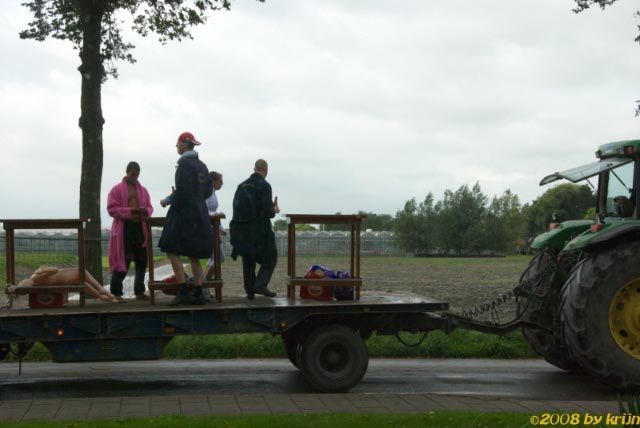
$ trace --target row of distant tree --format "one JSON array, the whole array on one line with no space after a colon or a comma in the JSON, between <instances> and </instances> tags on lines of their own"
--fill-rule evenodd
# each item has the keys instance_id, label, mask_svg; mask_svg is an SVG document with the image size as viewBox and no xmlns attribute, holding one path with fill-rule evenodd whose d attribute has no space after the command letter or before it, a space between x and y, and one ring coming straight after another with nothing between
<instances>
[{"instance_id":1,"label":"row of distant tree","mask_svg":"<svg viewBox=\"0 0 640 428\"><path fill-rule=\"evenodd\" d=\"M402 209L397 211L395 217L387 214L364 213L368 217L363 222L363 230L394 231L401 247L405 250L414 254L451 253L460 254L470 254L484 252L507 253L525 250L531 238L547 230L554 217L559 220L594 218L595 195L587 185L563 184L550 189L531 203L522 204L518 196L509 190L498 196L490 197L482 192L480 184L476 183L472 186L464 185L455 191L445 190L443 199L436 201L431 192L420 202L413 198L407 201ZM321 230L348 230L346 225L323 225ZM286 230L286 220L277 220L274 225L276 230ZM299 225L298 230L319 230L312 225Z\"/></svg>"}]
</instances>

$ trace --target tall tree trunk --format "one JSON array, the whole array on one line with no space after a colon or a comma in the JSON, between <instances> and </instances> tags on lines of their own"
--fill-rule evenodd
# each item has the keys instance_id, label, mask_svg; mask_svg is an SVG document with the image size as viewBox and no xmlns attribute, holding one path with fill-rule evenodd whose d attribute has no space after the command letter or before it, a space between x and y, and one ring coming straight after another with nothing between
<instances>
[{"instance_id":1,"label":"tall tree trunk","mask_svg":"<svg viewBox=\"0 0 640 428\"><path fill-rule=\"evenodd\" d=\"M101 222L100 212L101 192L101 181L103 165L103 156L102 133L104 120L102 115L101 102L101 86L104 72L100 55L101 45L101 22L103 15L103 9L101 0L95 1L80 1L80 17L83 28L83 44L80 52L81 64L79 68L82 80L81 89L81 115L79 121L79 126L82 131L82 160L79 205L80 218L90 219L86 226L85 239L86 258L87 270L102 284Z\"/></svg>"}]
</instances>

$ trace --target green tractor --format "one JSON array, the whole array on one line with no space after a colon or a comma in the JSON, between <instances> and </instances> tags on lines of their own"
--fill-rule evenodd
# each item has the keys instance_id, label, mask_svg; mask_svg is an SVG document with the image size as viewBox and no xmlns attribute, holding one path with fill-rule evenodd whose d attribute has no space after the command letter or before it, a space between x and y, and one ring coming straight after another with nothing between
<instances>
[{"instance_id":1,"label":"green tractor","mask_svg":"<svg viewBox=\"0 0 640 428\"><path fill-rule=\"evenodd\" d=\"M544 185L562 179L575 183L585 180L595 189L591 181L597 180L596 220L576 220L550 224L549 231L538 236L530 246L538 251L523 274L516 292L518 296L518 313L528 325L522 332L536 351L552 364L569 371L585 371L597 379L620 389L640 389L640 214L638 208L640 201L640 140L632 140L601 145L596 153L597 162L546 176L539 184Z\"/></svg>"}]
</instances>

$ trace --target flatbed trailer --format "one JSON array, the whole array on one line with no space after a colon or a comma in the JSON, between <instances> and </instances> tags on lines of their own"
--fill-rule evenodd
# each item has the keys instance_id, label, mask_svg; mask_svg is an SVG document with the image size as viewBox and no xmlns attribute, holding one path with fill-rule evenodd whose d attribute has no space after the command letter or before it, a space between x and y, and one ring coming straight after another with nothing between
<instances>
[{"instance_id":1,"label":"flatbed trailer","mask_svg":"<svg viewBox=\"0 0 640 428\"><path fill-rule=\"evenodd\" d=\"M63 307L31 307L27 303L29 293L54 289L49 286L30 287L20 292L20 286L16 287L13 231L18 229L51 228L67 227L77 229L79 271L84 273L83 220L2 220L6 232L7 258L7 289L10 304L0 310L0 362L11 350L21 360L35 342L41 342L50 352L54 362L149 360L162 358L163 349L175 336L250 333L262 333L280 336L289 359L303 374L315 389L327 392L347 390L361 380L367 369L369 358L365 342L374 332L380 335L396 335L401 332L420 333L442 330L448 333L459 327L497 334L505 334L527 324L518 319L503 325L480 322L448 313L449 303L408 293L360 291L360 227L361 215L287 215L289 223L287 297L270 299L260 296L248 301L245 297L221 296L222 280L219 269L210 285L216 289L216 302L202 306L168 306L170 296L160 294L150 302L129 300L125 303L106 303L84 297L81 291L78 304L71 302ZM350 261L352 276L350 280L322 280L299 278L295 271L295 226L296 222L327 223L348 223L351 229ZM296 287L313 286L322 288L336 285L354 287L353 300L324 300L296 299ZM152 248L149 241L149 287L151 291L173 289L178 285L154 282ZM150 225L162 225L165 219L148 219ZM84 288L76 284L65 287L71 292ZM216 266L220 266L219 251L215 251ZM220 218L212 217L215 227Z\"/></svg>"},{"instance_id":2,"label":"flatbed trailer","mask_svg":"<svg viewBox=\"0 0 640 428\"><path fill-rule=\"evenodd\" d=\"M131 300L124 304L107 304L89 299L85 306L68 305L62 308L29 308L23 298L13 304L12 309L0 309L0 347L6 348L10 345L25 352L34 342L41 342L51 353L55 362L140 360L159 359L166 344L175 336L250 333L264 333L281 336L290 361L301 370L312 386L321 391L345 391L358 382L366 372L368 361L365 340L374 332L383 335L392 335L402 331L417 332L448 328L448 320L436 314L448 309L448 303L405 293L385 293L363 292L360 300L326 302L313 300L271 299L259 296L250 302L243 297L225 297L224 302L198 306L168 307L169 296L160 296L155 307L146 302Z\"/></svg>"}]
</instances>

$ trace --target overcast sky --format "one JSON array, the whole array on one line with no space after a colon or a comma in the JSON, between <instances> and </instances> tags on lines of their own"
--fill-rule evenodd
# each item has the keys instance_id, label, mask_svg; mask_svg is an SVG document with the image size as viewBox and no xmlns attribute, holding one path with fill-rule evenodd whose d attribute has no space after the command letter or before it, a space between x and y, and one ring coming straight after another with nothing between
<instances>
[{"instance_id":1,"label":"overcast sky","mask_svg":"<svg viewBox=\"0 0 640 428\"><path fill-rule=\"evenodd\" d=\"M157 216L166 214L157 201L170 192L177 159L175 140L182 131L190 131L203 143L198 152L210 169L224 173L225 187L218 193L222 211L230 215L234 188L251 173L256 158L269 160L269 179L284 213L349 213L361 210L393 214L412 196L420 200L430 191L440 200L443 191L479 181L485 193L493 196L511 188L526 203L543 193L537 182L548 173L593 161L597 145L611 141L638 138L640 119L634 117L635 100L640 98L640 47L633 42L640 22L633 16L638 4L623 0L603 12L595 9L576 15L571 0L488 0L406 1L340 0L319 2L307 0L234 1L231 12L214 12L205 26L193 30L194 40L162 46L154 37L143 39L130 34L138 64L117 63L121 77L103 85L104 167L102 182L103 227L111 224L105 209L108 190L122 178L127 163L134 159L142 165L140 180L150 190ZM0 3L0 106L1 218L77 218L81 157L81 133L78 127L80 92L79 58L69 42L20 40L18 35L32 17L17 1Z\"/></svg>"}]
</instances>

